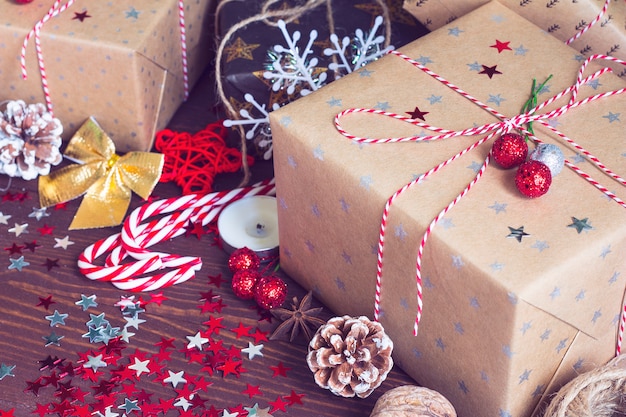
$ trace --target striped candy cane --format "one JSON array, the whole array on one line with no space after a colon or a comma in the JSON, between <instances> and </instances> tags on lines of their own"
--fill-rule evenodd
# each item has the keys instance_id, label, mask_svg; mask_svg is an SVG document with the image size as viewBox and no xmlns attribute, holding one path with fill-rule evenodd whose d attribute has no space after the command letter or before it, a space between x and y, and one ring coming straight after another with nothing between
<instances>
[{"instance_id":1,"label":"striped candy cane","mask_svg":"<svg viewBox=\"0 0 626 417\"><path fill-rule=\"evenodd\" d=\"M78 266L81 273L91 280L111 282L116 287L130 291L150 291L180 283L192 278L203 267L201 258L151 251L147 248L183 234L186 224L200 222L205 225L215 220L223 208L236 200L253 195L275 195L275 184L272 178L249 187L213 193L204 196L190 195L157 201L146 204L134 210L126 219L121 232L100 240L86 248L79 257ZM105 265L96 265L94 260L108 253ZM156 216L163 217L143 223L150 218ZM133 258L130 262L123 263L127 257Z\"/></svg>"}]
</instances>

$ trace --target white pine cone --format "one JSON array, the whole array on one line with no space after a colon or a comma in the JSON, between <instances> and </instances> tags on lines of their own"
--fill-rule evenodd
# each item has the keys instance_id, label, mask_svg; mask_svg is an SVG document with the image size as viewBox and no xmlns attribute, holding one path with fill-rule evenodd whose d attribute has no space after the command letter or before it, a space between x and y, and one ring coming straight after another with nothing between
<instances>
[{"instance_id":1,"label":"white pine cone","mask_svg":"<svg viewBox=\"0 0 626 417\"><path fill-rule=\"evenodd\" d=\"M0 114L0 173L4 173L10 176L19 176L27 180L33 179L40 175L48 175L51 165L58 165L62 160L62 155L59 149L62 143L61 135L63 131L63 127L59 119L55 118L48 112L43 104L27 104L21 100L5 102L4 110Z\"/></svg>"},{"instance_id":2,"label":"white pine cone","mask_svg":"<svg viewBox=\"0 0 626 417\"><path fill-rule=\"evenodd\" d=\"M346 397L355 397L364 398L370 395L386 378L393 365L391 354L393 349L393 344L380 323L374 322L363 316L356 318L348 316L331 318L325 325L320 327L309 343L309 351L307 357L307 362L314 375L315 381L320 387L328 389L336 395Z\"/></svg>"}]
</instances>

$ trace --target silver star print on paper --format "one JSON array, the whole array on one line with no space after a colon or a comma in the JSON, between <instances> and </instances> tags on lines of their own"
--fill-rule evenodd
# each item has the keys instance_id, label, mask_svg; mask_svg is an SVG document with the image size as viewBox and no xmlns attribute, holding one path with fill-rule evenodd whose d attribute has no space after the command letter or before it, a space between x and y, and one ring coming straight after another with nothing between
<instances>
[{"instance_id":1,"label":"silver star print on paper","mask_svg":"<svg viewBox=\"0 0 626 417\"><path fill-rule=\"evenodd\" d=\"M567 226L576 229L577 233L579 234L583 231L592 229L592 227L588 222L588 218L579 219L575 217L571 217L572 221L572 223Z\"/></svg>"},{"instance_id":2,"label":"silver star print on paper","mask_svg":"<svg viewBox=\"0 0 626 417\"><path fill-rule=\"evenodd\" d=\"M510 232L506 237L509 238L515 238L518 242L522 242L523 237L530 236L528 233L524 232L524 226L522 226L518 228L513 228L509 226L508 228Z\"/></svg>"}]
</instances>

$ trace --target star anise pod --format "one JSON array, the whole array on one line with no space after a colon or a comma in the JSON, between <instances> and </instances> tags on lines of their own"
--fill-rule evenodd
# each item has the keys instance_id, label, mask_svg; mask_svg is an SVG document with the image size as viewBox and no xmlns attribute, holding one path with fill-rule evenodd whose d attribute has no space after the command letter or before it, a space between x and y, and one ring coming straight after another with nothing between
<instances>
[{"instance_id":1,"label":"star anise pod","mask_svg":"<svg viewBox=\"0 0 626 417\"><path fill-rule=\"evenodd\" d=\"M288 340L292 342L297 338L300 333L304 334L307 343L310 341L313 335L322 324L323 326L326 322L317 316L322 312L323 307L311 308L312 298L312 293L310 290L299 302L296 296L292 300L291 309L285 308L275 308L270 310L271 314L282 322L274 331L270 337L270 340Z\"/></svg>"}]
</instances>

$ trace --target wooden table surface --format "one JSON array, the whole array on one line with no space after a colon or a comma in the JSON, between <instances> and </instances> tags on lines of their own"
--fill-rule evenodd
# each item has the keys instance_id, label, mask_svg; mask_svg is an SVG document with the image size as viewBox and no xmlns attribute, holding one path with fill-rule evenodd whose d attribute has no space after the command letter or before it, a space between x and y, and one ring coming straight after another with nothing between
<instances>
[{"instance_id":1,"label":"wooden table surface","mask_svg":"<svg viewBox=\"0 0 626 417\"><path fill-rule=\"evenodd\" d=\"M171 253L202 257L203 266L194 279L173 287L151 293L134 294L116 289L110 283L89 281L79 272L76 261L82 251L97 240L118 232L120 227L82 231L67 231L80 200L70 201L65 208L47 210L47 216L36 218L34 209L38 208L37 181L12 180L8 191L0 193L0 244L4 253L0 259L0 416L88 416L97 411L106 416L261 416L368 416L377 398L390 388L413 382L396 367L384 383L368 399L340 398L316 385L305 361L306 343L266 340L280 322L258 312L253 303L236 298L230 288L230 273L226 265L228 255L215 245L215 235L211 234L181 236L155 247ZM212 100L214 85L209 70L168 126L173 130L194 132L220 117ZM90 342L89 329L107 324L129 332L128 342ZM185 351L192 336L212 329L212 343L202 345L204 350L193 355ZM136 314L137 320L123 314L119 304L124 297L145 301L145 311ZM216 190L235 188L241 178L240 174L218 176L214 184ZM159 198L180 196L180 189L172 184L159 184L153 194ZM272 177L271 163L257 163L253 169L253 180ZM301 297L305 291L285 275L290 297ZM251 346L263 344L262 356L241 350ZM95 299L96 305L78 304L84 297ZM131 209L144 203L134 194ZM8 177L2 176L0 186L8 184ZM323 318L331 317L332 313L324 309Z\"/></svg>"}]
</instances>

